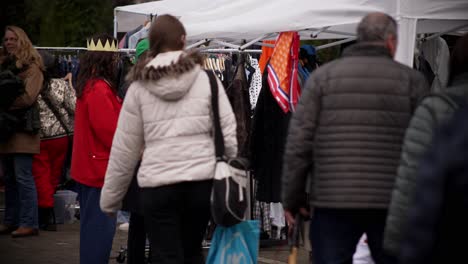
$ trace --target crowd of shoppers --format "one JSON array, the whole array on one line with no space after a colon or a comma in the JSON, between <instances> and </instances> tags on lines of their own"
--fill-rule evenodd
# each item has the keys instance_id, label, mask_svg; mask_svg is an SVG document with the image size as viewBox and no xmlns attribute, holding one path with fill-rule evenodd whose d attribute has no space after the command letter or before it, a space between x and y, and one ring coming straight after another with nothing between
<instances>
[{"instance_id":1,"label":"crowd of shoppers","mask_svg":"<svg viewBox=\"0 0 468 264\"><path fill-rule=\"evenodd\" d=\"M57 60L49 54L37 52L23 29L10 25L6 28L0 55L0 152L5 174L5 193L6 209L0 233L18 237L39 235L39 230L56 230L53 207L56 188L62 179L65 160L71 156L71 176L76 183L80 208L80 264L108 263L116 226L116 214L121 208L131 212L128 245L130 263L144 263L146 239L150 240L150 263L204 263L201 245L210 217L210 197L216 161L214 143L210 83L199 53L185 50L187 33L179 19L170 15L160 15L152 22L148 37L137 44L137 60L123 85L118 81L120 56L116 39L106 34L98 34L88 40L88 50L80 60L80 69L75 87L57 74ZM294 226L297 214L310 218L310 237L314 264L352 263L357 244L364 234L373 260L376 264L453 263L463 258L463 244L456 244L453 239L466 237L468 157L468 35L461 36L451 53L449 86L439 94L432 93L422 73L394 61L397 45L397 21L385 13L372 13L365 16L357 27L357 43L346 48L341 57L316 69L305 85L299 102L290 122L283 161L282 198L288 225ZM237 156L236 117L224 89L218 89L220 119L227 156Z\"/></svg>"}]
</instances>

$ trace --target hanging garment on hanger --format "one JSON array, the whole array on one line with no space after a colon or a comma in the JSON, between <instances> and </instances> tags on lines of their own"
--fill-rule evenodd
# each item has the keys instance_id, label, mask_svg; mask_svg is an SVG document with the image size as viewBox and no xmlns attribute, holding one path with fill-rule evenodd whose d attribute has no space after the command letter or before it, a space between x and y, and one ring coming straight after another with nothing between
<instances>
[{"instance_id":1,"label":"hanging garment on hanger","mask_svg":"<svg viewBox=\"0 0 468 264\"><path fill-rule=\"evenodd\" d=\"M433 81L434 81L435 75L430 64L425 58L423 54L420 54L418 57L419 65L418 69L424 76L428 84L432 85Z\"/></svg>"},{"instance_id":2,"label":"hanging garment on hanger","mask_svg":"<svg viewBox=\"0 0 468 264\"><path fill-rule=\"evenodd\" d=\"M145 27L144 27L140 29L140 30L129 37L128 46L129 49L135 49L140 39L147 38L149 33L149 29Z\"/></svg>"},{"instance_id":3,"label":"hanging garment on hanger","mask_svg":"<svg viewBox=\"0 0 468 264\"><path fill-rule=\"evenodd\" d=\"M425 41L422 43L420 48L421 54L428 63L433 72L434 77L431 83L430 82L432 92L439 92L447 86L449 75L449 67L450 53L449 48L446 42L443 38L439 37L437 38Z\"/></svg>"},{"instance_id":4,"label":"hanging garment on hanger","mask_svg":"<svg viewBox=\"0 0 468 264\"><path fill-rule=\"evenodd\" d=\"M128 32L127 33L125 36L124 48L129 48L129 40L131 36L140 31L143 27L143 25L141 25L136 28Z\"/></svg>"},{"instance_id":5,"label":"hanging garment on hanger","mask_svg":"<svg viewBox=\"0 0 468 264\"><path fill-rule=\"evenodd\" d=\"M272 226L278 227L276 229L276 234L271 234L277 239L281 239L281 232L282 230L286 225L284 213L284 210L281 203L271 203L270 206L270 217L272 220Z\"/></svg>"},{"instance_id":6,"label":"hanging garment on hanger","mask_svg":"<svg viewBox=\"0 0 468 264\"><path fill-rule=\"evenodd\" d=\"M250 107L249 90L245 73L244 64L241 58L237 67L234 79L230 85L226 90L226 92L231 103L234 113L236 117L237 127L238 153L238 156L248 158L250 155L250 150L249 146L250 136L251 118Z\"/></svg>"},{"instance_id":7,"label":"hanging garment on hanger","mask_svg":"<svg viewBox=\"0 0 468 264\"><path fill-rule=\"evenodd\" d=\"M119 42L119 49L121 49L125 48L126 41L127 37L127 33L125 33L125 34Z\"/></svg>"},{"instance_id":8,"label":"hanging garment on hanger","mask_svg":"<svg viewBox=\"0 0 468 264\"><path fill-rule=\"evenodd\" d=\"M257 59L252 58L251 61L251 66L255 69L255 73L253 75L252 80L250 84L249 90L250 98L251 109L254 109L256 105L258 98L259 95L262 88L262 77L258 61Z\"/></svg>"},{"instance_id":9,"label":"hanging garment on hanger","mask_svg":"<svg viewBox=\"0 0 468 264\"><path fill-rule=\"evenodd\" d=\"M297 81L299 52L299 36L297 32L282 32L278 38L275 49L270 61L267 66L267 70L269 74L269 78L268 80L272 94L283 111L286 113L290 111L294 112L300 93L300 88Z\"/></svg>"},{"instance_id":10,"label":"hanging garment on hanger","mask_svg":"<svg viewBox=\"0 0 468 264\"><path fill-rule=\"evenodd\" d=\"M268 203L263 202L255 201L255 204L254 209L255 207L253 219L255 220L259 220L261 224L260 225L261 230L268 234L269 237L271 237L271 227L272 227L270 215L270 204Z\"/></svg>"},{"instance_id":11,"label":"hanging garment on hanger","mask_svg":"<svg viewBox=\"0 0 468 264\"><path fill-rule=\"evenodd\" d=\"M268 73L266 70L262 77L262 87L256 105L252 121L251 142L251 159L253 174L257 182L256 200L267 202L281 202L281 177L284 150L289 122L291 116L291 112L285 113L279 106L272 94L268 84Z\"/></svg>"},{"instance_id":12,"label":"hanging garment on hanger","mask_svg":"<svg viewBox=\"0 0 468 264\"><path fill-rule=\"evenodd\" d=\"M260 69L262 74L263 74L264 71L268 62L273 54L274 48L265 46L262 46L262 53L260 57L259 64ZM276 41L277 40L266 40L262 42L265 44L271 44L275 45Z\"/></svg>"}]
</instances>

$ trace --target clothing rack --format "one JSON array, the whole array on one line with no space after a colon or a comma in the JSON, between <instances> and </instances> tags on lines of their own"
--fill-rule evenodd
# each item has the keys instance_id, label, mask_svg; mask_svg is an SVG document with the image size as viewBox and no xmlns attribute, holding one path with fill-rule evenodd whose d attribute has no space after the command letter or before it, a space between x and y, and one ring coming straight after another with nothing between
<instances>
[{"instance_id":1,"label":"clothing rack","mask_svg":"<svg viewBox=\"0 0 468 264\"><path fill-rule=\"evenodd\" d=\"M41 50L47 50L64 51L87 51L87 48L83 47L35 47L36 49ZM136 49L119 49L118 52L125 53L135 53L136 51Z\"/></svg>"},{"instance_id":2,"label":"clothing rack","mask_svg":"<svg viewBox=\"0 0 468 264\"><path fill-rule=\"evenodd\" d=\"M248 50L230 49L206 49L204 50L200 50L200 52L205 53L239 53L244 54L242 53L257 54L261 54L262 52L262 50L253 50L255 49Z\"/></svg>"}]
</instances>

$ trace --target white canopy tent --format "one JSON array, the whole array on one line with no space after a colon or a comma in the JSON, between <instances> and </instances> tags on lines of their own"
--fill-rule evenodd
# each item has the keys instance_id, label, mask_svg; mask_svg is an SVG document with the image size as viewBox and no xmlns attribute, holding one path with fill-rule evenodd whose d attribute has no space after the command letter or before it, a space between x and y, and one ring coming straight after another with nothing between
<instances>
[{"instance_id":1,"label":"white canopy tent","mask_svg":"<svg viewBox=\"0 0 468 264\"><path fill-rule=\"evenodd\" d=\"M434 33L438 36L444 33L449 33L466 28L468 28L468 0L399 0L398 14L399 22L399 47L396 57L397 60L408 65L413 65L413 55L415 50L416 38L416 34L422 34Z\"/></svg>"},{"instance_id":2,"label":"white canopy tent","mask_svg":"<svg viewBox=\"0 0 468 264\"><path fill-rule=\"evenodd\" d=\"M199 0L195 1L187 0L165 0L115 8L115 32L128 31L140 25L146 20L156 15L167 13L180 17L187 30L188 40L193 42L201 40L198 44L208 39L216 39L215 43L224 44L228 47L246 49L249 45L263 39L274 37L278 32L287 31L299 31L302 39L353 39L357 24L366 13L377 11L385 12L399 19L399 47L396 59L408 65L412 65L416 36L420 33L435 33L449 31L468 26L468 0L327 0L271 0L267 2L256 0ZM247 43L241 46L232 44Z\"/></svg>"}]
</instances>

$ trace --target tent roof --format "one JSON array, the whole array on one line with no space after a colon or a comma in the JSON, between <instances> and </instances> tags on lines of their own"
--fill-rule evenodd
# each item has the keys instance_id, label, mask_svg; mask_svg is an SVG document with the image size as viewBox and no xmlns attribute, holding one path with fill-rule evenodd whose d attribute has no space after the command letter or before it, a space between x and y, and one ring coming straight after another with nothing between
<instances>
[{"instance_id":1,"label":"tent roof","mask_svg":"<svg viewBox=\"0 0 468 264\"><path fill-rule=\"evenodd\" d=\"M355 24L367 13L375 11L382 11L395 15L396 5L394 1L369 0L330 0L326 2L322 0L270 0L267 5L264 1L252 0L199 0L195 1L185 0L166 0L134 5L117 7L115 11L118 32L128 31L140 25L152 15L169 13L179 17L186 27L189 40L196 40L208 38L215 38L229 40L253 39L265 34L284 31L311 29L310 33L327 26L330 31L344 32L345 34L332 34L324 32L317 37L324 39L337 38L343 38L355 33ZM309 33L303 33L302 37L310 36Z\"/></svg>"},{"instance_id":2,"label":"tent roof","mask_svg":"<svg viewBox=\"0 0 468 264\"><path fill-rule=\"evenodd\" d=\"M399 19L399 49L396 56L398 60L411 66L414 51L415 35L419 33L433 33L449 31L464 25L468 25L468 0L312 0L270 0L266 2L257 0L163 0L134 5L119 7L115 8L116 30L120 32L130 31L140 25L152 15L158 15L168 13L179 17L186 27L188 40L193 43L198 40L214 38L232 42L249 41L264 37L268 34L270 38L279 32L288 31L299 31L302 39L312 38L327 39L349 38L355 34L357 24L366 13L377 11L385 12Z\"/></svg>"},{"instance_id":3,"label":"tent roof","mask_svg":"<svg viewBox=\"0 0 468 264\"><path fill-rule=\"evenodd\" d=\"M180 17L187 29L189 40L196 40L208 38L215 38L229 40L250 40L265 34L284 31L312 29L301 34L303 38L309 37L313 32L325 27L334 34L323 32L317 37L324 39L343 38L354 34L357 22L367 13L375 11L381 11L399 17L416 18L420 20L417 33L430 33L445 30L465 22L461 20L468 20L468 1L464 0L334 0L325 1L321 0L270 0L267 4L263 1L253 0L239 0L235 1L227 0L163 0L114 8L117 22L117 31L122 32L130 31L140 25L152 15L168 13ZM339 34L335 32L343 32L346 34Z\"/></svg>"}]
</instances>

